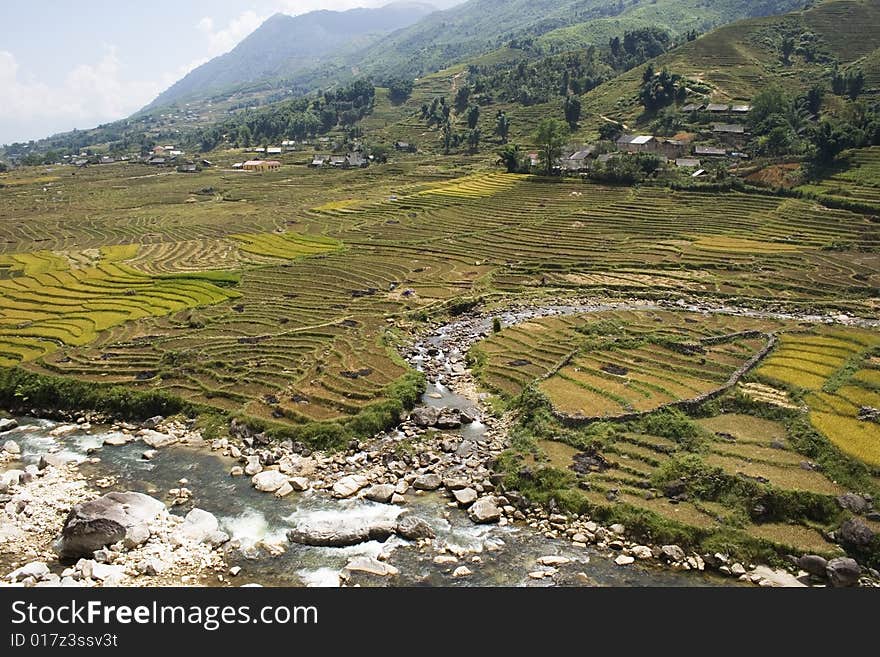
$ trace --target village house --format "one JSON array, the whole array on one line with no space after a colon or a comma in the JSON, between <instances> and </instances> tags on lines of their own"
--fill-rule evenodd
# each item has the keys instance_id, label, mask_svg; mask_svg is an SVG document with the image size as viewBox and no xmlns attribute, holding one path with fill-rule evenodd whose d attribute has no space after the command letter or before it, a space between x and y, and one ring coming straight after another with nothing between
<instances>
[{"instance_id":1,"label":"village house","mask_svg":"<svg viewBox=\"0 0 880 657\"><path fill-rule=\"evenodd\" d=\"M689 141L682 139L659 139L658 142L656 151L669 159L674 159L682 155L684 155L688 147Z\"/></svg>"},{"instance_id":2,"label":"village house","mask_svg":"<svg viewBox=\"0 0 880 657\"><path fill-rule=\"evenodd\" d=\"M617 140L616 144L619 150L633 153L656 152L658 149L658 141L654 136L648 135L623 135Z\"/></svg>"},{"instance_id":3,"label":"village house","mask_svg":"<svg viewBox=\"0 0 880 657\"><path fill-rule=\"evenodd\" d=\"M415 152L415 148L411 143L401 141L397 141L394 145L395 150L405 152Z\"/></svg>"},{"instance_id":4,"label":"village house","mask_svg":"<svg viewBox=\"0 0 880 657\"><path fill-rule=\"evenodd\" d=\"M326 165L330 157L323 155L315 155L312 160L308 166L314 168L320 168Z\"/></svg>"},{"instance_id":5,"label":"village house","mask_svg":"<svg viewBox=\"0 0 880 657\"><path fill-rule=\"evenodd\" d=\"M730 110L730 106L727 104L709 103L705 109L709 112L715 114L721 114L726 113Z\"/></svg>"},{"instance_id":6,"label":"village house","mask_svg":"<svg viewBox=\"0 0 880 657\"><path fill-rule=\"evenodd\" d=\"M560 163L560 168L564 171L576 172L590 169L590 162L595 156L596 145L590 145L575 151L569 155L561 158Z\"/></svg>"},{"instance_id":7,"label":"village house","mask_svg":"<svg viewBox=\"0 0 880 657\"><path fill-rule=\"evenodd\" d=\"M691 103L684 105L681 109L682 112L688 113L702 111L705 109L705 104L701 103Z\"/></svg>"},{"instance_id":8,"label":"village house","mask_svg":"<svg viewBox=\"0 0 880 657\"><path fill-rule=\"evenodd\" d=\"M721 141L727 144L737 146L744 144L748 136L744 125L737 124L713 124L713 135Z\"/></svg>"},{"instance_id":9,"label":"village house","mask_svg":"<svg viewBox=\"0 0 880 657\"><path fill-rule=\"evenodd\" d=\"M725 157L727 153L726 149L707 146L696 146L694 149L694 156L713 157Z\"/></svg>"},{"instance_id":10,"label":"village house","mask_svg":"<svg viewBox=\"0 0 880 657\"><path fill-rule=\"evenodd\" d=\"M150 165L157 166L166 166L166 158L162 157L152 157L146 162Z\"/></svg>"},{"instance_id":11,"label":"village house","mask_svg":"<svg viewBox=\"0 0 880 657\"><path fill-rule=\"evenodd\" d=\"M733 105L730 110L731 113L738 114L742 115L747 114L751 111L751 106L747 104L743 104L739 105Z\"/></svg>"},{"instance_id":12,"label":"village house","mask_svg":"<svg viewBox=\"0 0 880 657\"><path fill-rule=\"evenodd\" d=\"M280 147L268 147L266 151L268 156L269 155L281 155L282 153L282 148Z\"/></svg>"},{"instance_id":13,"label":"village house","mask_svg":"<svg viewBox=\"0 0 880 657\"><path fill-rule=\"evenodd\" d=\"M540 164L540 159L538 153L532 152L527 155L529 162L530 167L536 167Z\"/></svg>"},{"instance_id":14,"label":"village house","mask_svg":"<svg viewBox=\"0 0 880 657\"><path fill-rule=\"evenodd\" d=\"M356 151L348 154L346 157L347 166L353 168L366 168L369 164L369 160L360 152Z\"/></svg>"},{"instance_id":15,"label":"village house","mask_svg":"<svg viewBox=\"0 0 880 657\"><path fill-rule=\"evenodd\" d=\"M256 171L261 172L278 170L281 166L281 162L274 160L248 160L243 165L243 169L247 171Z\"/></svg>"},{"instance_id":16,"label":"village house","mask_svg":"<svg viewBox=\"0 0 880 657\"><path fill-rule=\"evenodd\" d=\"M675 160L676 166L680 168L699 168L701 164L700 160L695 158L682 157Z\"/></svg>"}]
</instances>

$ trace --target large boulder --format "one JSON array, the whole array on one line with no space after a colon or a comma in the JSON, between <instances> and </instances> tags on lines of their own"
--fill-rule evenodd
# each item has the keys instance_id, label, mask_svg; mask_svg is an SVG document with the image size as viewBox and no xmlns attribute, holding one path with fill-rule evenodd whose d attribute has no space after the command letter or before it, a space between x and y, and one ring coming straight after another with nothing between
<instances>
[{"instance_id":1,"label":"large boulder","mask_svg":"<svg viewBox=\"0 0 880 657\"><path fill-rule=\"evenodd\" d=\"M673 563L682 562L686 559L686 555L683 549L676 545L665 545L661 547L661 555L665 561Z\"/></svg>"},{"instance_id":2,"label":"large boulder","mask_svg":"<svg viewBox=\"0 0 880 657\"><path fill-rule=\"evenodd\" d=\"M93 500L75 505L70 511L60 535L55 543L54 548L60 558L69 559L91 555L100 548L122 541L129 547L135 547L149 540L150 532L149 525L158 515L166 510L164 503L144 494L133 492L112 492Z\"/></svg>"},{"instance_id":3,"label":"large boulder","mask_svg":"<svg viewBox=\"0 0 880 657\"><path fill-rule=\"evenodd\" d=\"M424 428L434 427L437 423L439 414L439 408L428 406L423 406L415 408L411 413L410 416L411 421L417 426Z\"/></svg>"},{"instance_id":4,"label":"large boulder","mask_svg":"<svg viewBox=\"0 0 880 657\"><path fill-rule=\"evenodd\" d=\"M838 503L842 508L850 511L856 514L862 514L871 509L872 502L861 495L853 493L846 493L836 498Z\"/></svg>"},{"instance_id":5,"label":"large boulder","mask_svg":"<svg viewBox=\"0 0 880 657\"><path fill-rule=\"evenodd\" d=\"M442 483L442 478L439 474L433 473L429 473L418 476L413 482L413 487L417 490L433 491L439 488Z\"/></svg>"},{"instance_id":6,"label":"large boulder","mask_svg":"<svg viewBox=\"0 0 880 657\"><path fill-rule=\"evenodd\" d=\"M138 434L142 441L150 447L154 449L158 449L172 445L178 442L179 439L175 436L150 429L142 429Z\"/></svg>"},{"instance_id":7,"label":"large boulder","mask_svg":"<svg viewBox=\"0 0 880 657\"><path fill-rule=\"evenodd\" d=\"M2 451L3 451L11 455L15 455L16 456L21 454L21 449L19 445L15 441L11 440L7 440L2 447Z\"/></svg>"},{"instance_id":8,"label":"large boulder","mask_svg":"<svg viewBox=\"0 0 880 657\"><path fill-rule=\"evenodd\" d=\"M229 540L229 536L220 530L218 519L211 513L195 507L186 516L183 523L177 527L172 535L172 543L180 545L188 541L218 546Z\"/></svg>"},{"instance_id":9,"label":"large boulder","mask_svg":"<svg viewBox=\"0 0 880 657\"><path fill-rule=\"evenodd\" d=\"M857 517L853 517L845 521L837 531L837 536L842 545L862 549L869 547L874 539L874 533L872 529L866 525L864 521Z\"/></svg>"},{"instance_id":10,"label":"large boulder","mask_svg":"<svg viewBox=\"0 0 880 657\"><path fill-rule=\"evenodd\" d=\"M461 427L462 422L460 409L450 408L444 408L439 411L436 423L436 427L440 429L456 429Z\"/></svg>"},{"instance_id":11,"label":"large boulder","mask_svg":"<svg viewBox=\"0 0 880 657\"><path fill-rule=\"evenodd\" d=\"M822 556L810 554L800 556L797 561L797 565L801 570L805 571L809 574L814 576L823 578L827 576L827 567L828 561Z\"/></svg>"},{"instance_id":12,"label":"large boulder","mask_svg":"<svg viewBox=\"0 0 880 657\"><path fill-rule=\"evenodd\" d=\"M436 534L433 528L424 519L411 515L405 515L399 518L396 527L396 532L399 536L408 540L416 540L426 538L435 538Z\"/></svg>"},{"instance_id":13,"label":"large boulder","mask_svg":"<svg viewBox=\"0 0 880 657\"><path fill-rule=\"evenodd\" d=\"M478 494L473 488L467 487L465 488L453 490L452 493L457 503L462 506L468 506L472 504L477 500Z\"/></svg>"},{"instance_id":14,"label":"large boulder","mask_svg":"<svg viewBox=\"0 0 880 657\"><path fill-rule=\"evenodd\" d=\"M485 524L498 522L501 517L501 511L494 496L485 496L473 503L468 510L468 514L472 521L479 524Z\"/></svg>"},{"instance_id":15,"label":"large boulder","mask_svg":"<svg viewBox=\"0 0 880 657\"><path fill-rule=\"evenodd\" d=\"M344 568L344 575L347 577L354 573L359 573L381 577L394 576L398 574L400 570L389 564L367 556L359 556L351 559Z\"/></svg>"},{"instance_id":16,"label":"large boulder","mask_svg":"<svg viewBox=\"0 0 880 657\"><path fill-rule=\"evenodd\" d=\"M841 557L830 560L827 565L826 574L833 587L849 587L857 584L861 573L861 569L857 562L853 559L845 557Z\"/></svg>"},{"instance_id":17,"label":"large boulder","mask_svg":"<svg viewBox=\"0 0 880 657\"><path fill-rule=\"evenodd\" d=\"M343 520L323 521L299 525L287 532L288 541L304 545L324 547L344 547L358 544L373 540L384 542L397 530L395 521L353 522Z\"/></svg>"},{"instance_id":18,"label":"large boulder","mask_svg":"<svg viewBox=\"0 0 880 657\"><path fill-rule=\"evenodd\" d=\"M395 492L395 486L391 484L377 484L372 486L365 491L364 496L369 500L381 503L389 503Z\"/></svg>"},{"instance_id":19,"label":"large boulder","mask_svg":"<svg viewBox=\"0 0 880 657\"><path fill-rule=\"evenodd\" d=\"M0 418L0 434L11 430L19 426L17 420L10 418Z\"/></svg>"},{"instance_id":20,"label":"large boulder","mask_svg":"<svg viewBox=\"0 0 880 657\"><path fill-rule=\"evenodd\" d=\"M50 571L48 566L45 562L35 561L27 564L15 570L7 575L5 578L11 582L15 583L30 577L36 581L41 581L49 577Z\"/></svg>"},{"instance_id":21,"label":"large boulder","mask_svg":"<svg viewBox=\"0 0 880 657\"><path fill-rule=\"evenodd\" d=\"M258 491L265 492L276 492L283 486L288 483L288 477L284 474L277 470L266 470L257 474L252 477L252 484Z\"/></svg>"},{"instance_id":22,"label":"large boulder","mask_svg":"<svg viewBox=\"0 0 880 657\"><path fill-rule=\"evenodd\" d=\"M367 485L368 481L363 475L353 474L342 478L335 483L332 488L333 493L336 497L343 498L347 498L353 496L361 490Z\"/></svg>"}]
</instances>

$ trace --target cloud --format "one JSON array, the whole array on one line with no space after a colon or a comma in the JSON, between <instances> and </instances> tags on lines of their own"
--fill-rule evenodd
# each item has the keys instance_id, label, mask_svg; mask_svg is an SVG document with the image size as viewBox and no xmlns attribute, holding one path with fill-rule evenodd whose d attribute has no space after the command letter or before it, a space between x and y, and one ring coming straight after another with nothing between
<instances>
[{"instance_id":1,"label":"cloud","mask_svg":"<svg viewBox=\"0 0 880 657\"><path fill-rule=\"evenodd\" d=\"M117 119L134 112L152 99L167 84L167 78L151 81L126 80L115 46L106 46L103 56L98 62L80 64L71 69L60 84L51 85L22 78L18 62L12 52L0 51L0 87L4 93L3 111L0 115L0 142L32 137L45 136L49 132L69 129L73 126L89 126Z\"/></svg>"},{"instance_id":2,"label":"cloud","mask_svg":"<svg viewBox=\"0 0 880 657\"><path fill-rule=\"evenodd\" d=\"M204 17L196 25L197 30L207 38L207 44L206 57L214 57L227 52L233 48L243 39L259 27L267 16L257 14L254 10L248 10L235 17L224 27L216 30L215 21L212 17Z\"/></svg>"}]
</instances>

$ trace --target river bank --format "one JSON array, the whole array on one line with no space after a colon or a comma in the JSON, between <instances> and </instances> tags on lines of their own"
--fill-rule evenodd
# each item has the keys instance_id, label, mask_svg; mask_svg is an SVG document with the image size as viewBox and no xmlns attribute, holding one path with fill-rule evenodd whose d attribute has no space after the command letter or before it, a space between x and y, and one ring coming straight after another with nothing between
<instances>
[{"instance_id":1,"label":"river bank","mask_svg":"<svg viewBox=\"0 0 880 657\"><path fill-rule=\"evenodd\" d=\"M509 418L492 416L464 361L468 348L490 332L495 316L505 325L551 314L568 314L624 307L576 300L537 308L523 304L492 312L477 312L414 337L403 356L431 381L420 405L397 427L332 454L314 453L302 444L271 442L265 435L233 423L229 437L207 442L189 425L157 417L143 425L91 426L98 418L83 417L69 424L23 419L20 426L0 435L0 442L14 440L21 453L5 452L0 469L21 471L3 494L6 516L0 542L0 573L19 584L54 585L312 585L716 585L750 583L766 586L824 585L824 576L811 578L806 570L778 571L759 565L737 562L724 554L690 554L677 545L645 545L628 539L626 526L602 527L587 516L569 516L532 506L515 491L504 491L491 465L508 445ZM51 548L73 504L94 499L109 491L143 493L159 500L163 508L149 523L148 539L141 545L100 551L93 560L104 578L94 576L93 564L59 564ZM198 524L202 529L189 536L181 537L181 527ZM29 562L46 563L26 571L7 576ZM626 308L656 308L652 302L626 303ZM709 312L702 305L676 309ZM715 309L719 312L753 312L740 309Z\"/></svg>"}]
</instances>

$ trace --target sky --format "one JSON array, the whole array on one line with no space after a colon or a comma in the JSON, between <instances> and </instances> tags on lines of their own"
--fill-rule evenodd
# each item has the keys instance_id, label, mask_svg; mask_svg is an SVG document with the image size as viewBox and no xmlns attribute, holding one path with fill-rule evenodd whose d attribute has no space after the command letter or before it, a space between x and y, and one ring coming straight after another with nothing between
<instances>
[{"instance_id":1,"label":"sky","mask_svg":"<svg viewBox=\"0 0 880 657\"><path fill-rule=\"evenodd\" d=\"M24 141L78 128L84 129L128 116L142 107L196 66L230 50L268 17L278 12L295 15L318 9L346 10L356 7L379 7L391 0L31 0L25 2L2 0L0 11L0 144ZM425 0L436 7L447 8L464 0Z\"/></svg>"}]
</instances>

